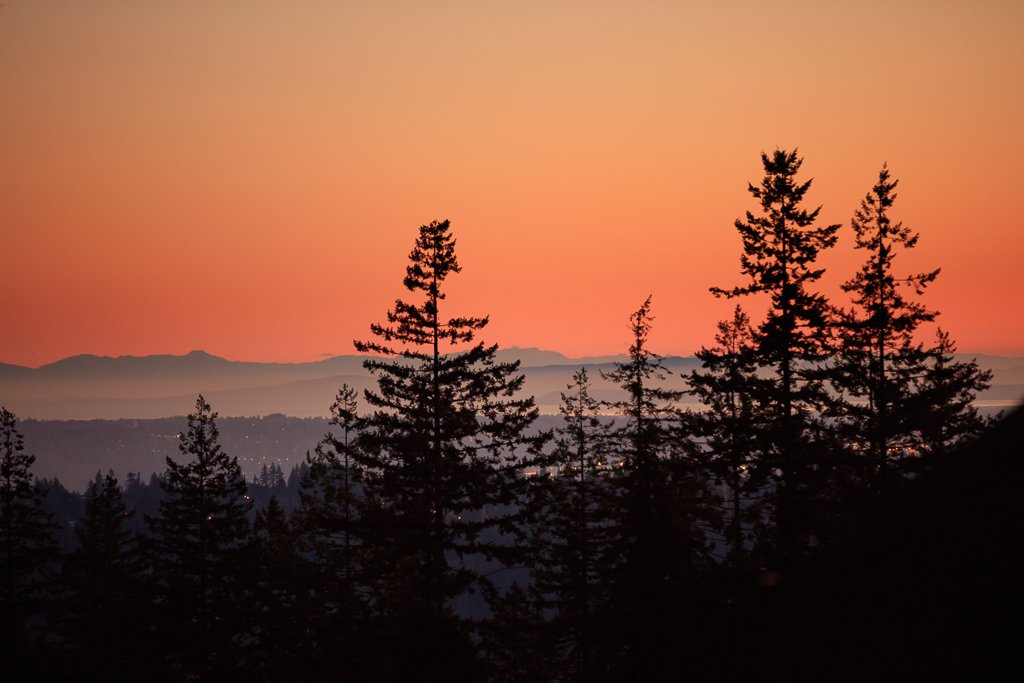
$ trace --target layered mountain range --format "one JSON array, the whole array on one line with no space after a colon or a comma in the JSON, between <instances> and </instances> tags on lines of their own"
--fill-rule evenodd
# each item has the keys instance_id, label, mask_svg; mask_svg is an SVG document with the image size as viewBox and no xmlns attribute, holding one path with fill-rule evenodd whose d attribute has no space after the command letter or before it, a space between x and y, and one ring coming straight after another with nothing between
<instances>
[{"instance_id":1,"label":"layered mountain range","mask_svg":"<svg viewBox=\"0 0 1024 683\"><path fill-rule=\"evenodd\" d=\"M248 478L275 462L287 472L301 461L330 427L324 418L342 382L361 390L374 386L373 379L362 366L363 356L338 356L308 363L262 363L231 361L196 350L183 356L108 357L79 355L37 368L0 364L0 404L16 413L29 451L38 457L34 471L39 477L57 477L79 491L98 470L114 469L122 478L128 472L150 473L163 471L166 457L178 458L178 433L185 427L184 415L193 410L197 393L203 393L220 415L221 440L228 453L237 456ZM523 392L534 396L543 414L556 414L561 393L577 368L586 367L590 372L595 398L607 400L622 398L618 390L600 377L600 370L610 370L623 356L571 358L550 350L510 348L499 351L501 361L519 360L526 379ZM988 414L1024 399L1024 359L978 356L979 364L994 371L993 386L979 397L978 404ZM663 362L674 373L665 380L669 386L682 387L681 375L700 365L694 357L669 356ZM537 428L553 428L558 418L542 417Z\"/></svg>"},{"instance_id":2,"label":"layered mountain range","mask_svg":"<svg viewBox=\"0 0 1024 683\"><path fill-rule=\"evenodd\" d=\"M252 416L278 413L298 417L326 416L337 390L344 382L359 390L373 386L375 381L363 367L364 356L344 355L307 363L268 363L231 361L198 350L181 356L166 355L110 357L80 354L37 368L0 364L0 402L22 418L49 419L86 419L153 418L187 414L201 392L222 416ZM499 361L520 360L527 379L524 391L536 397L545 412L556 412L560 392L578 367L589 367L599 385L599 369L610 369L622 356L568 358L556 352L533 349L505 349L498 352ZM665 364L683 372L697 366L695 358L669 357ZM597 393L614 390L597 386Z\"/></svg>"},{"instance_id":3,"label":"layered mountain range","mask_svg":"<svg viewBox=\"0 0 1024 683\"><path fill-rule=\"evenodd\" d=\"M374 380L363 367L364 356L344 355L307 363L268 363L231 361L200 350L183 355L119 356L77 355L37 368L0 364L0 402L22 419L141 419L184 415L191 411L198 393L202 393L222 416L258 416L278 413L298 417L326 416L339 387L345 382L358 390L374 386ZM556 413L560 393L580 366L590 370L597 399L617 398L617 390L601 379L599 371L611 369L623 356L569 358L557 352L530 348L509 348L498 351L500 361L519 360L526 379L524 393L534 396L543 413ZM963 356L977 358L981 366L994 372L993 386L977 398L983 407L1016 405L1024 395L1024 359L993 356ZM667 356L664 364L678 376L700 365L694 357ZM668 381L682 388L682 380L675 376Z\"/></svg>"}]
</instances>

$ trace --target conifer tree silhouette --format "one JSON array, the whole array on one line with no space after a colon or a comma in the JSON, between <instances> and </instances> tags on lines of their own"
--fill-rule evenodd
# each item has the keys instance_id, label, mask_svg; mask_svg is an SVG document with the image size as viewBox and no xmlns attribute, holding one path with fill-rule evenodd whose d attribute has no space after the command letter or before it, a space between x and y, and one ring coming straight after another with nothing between
<instances>
[{"instance_id":1,"label":"conifer tree silhouette","mask_svg":"<svg viewBox=\"0 0 1024 683\"><path fill-rule=\"evenodd\" d=\"M360 480L360 472L352 455L357 433L358 420L356 391L344 383L332 405L329 424L337 428L338 432L330 431L318 445L317 454L323 459L319 464L330 468L335 479L335 490L330 492L336 496L337 516L337 528L339 537L340 563L343 583L350 592L354 579L354 535L352 530L358 516L356 488Z\"/></svg>"},{"instance_id":2,"label":"conifer tree silhouette","mask_svg":"<svg viewBox=\"0 0 1024 683\"><path fill-rule=\"evenodd\" d=\"M686 620L694 615L686 610L692 578L705 567L709 559L708 543L698 525L707 503L704 475L697 470L687 441L680 432L682 421L678 403L684 391L665 386L670 372L664 365L662 357L648 350L648 336L652 326L651 296L629 317L633 337L626 361L615 364L615 369L601 375L625 391L625 399L604 403L606 408L624 418L624 423L609 432L607 452L611 468L609 485L614 488L611 511L614 537L610 571L613 584L612 606L617 619L614 629L622 652L617 667L620 676L626 674L639 680L659 680L673 664L668 655L680 643L675 640L687 631Z\"/></svg>"},{"instance_id":3,"label":"conifer tree silhouette","mask_svg":"<svg viewBox=\"0 0 1024 683\"><path fill-rule=\"evenodd\" d=\"M244 550L245 570L242 578L248 590L244 607L246 613L242 653L246 677L255 680L276 681L297 678L316 680L329 670L337 674L336 658L325 655L324 651L338 645L334 635L317 615L336 606L321 602L323 577L310 570L310 563L305 560L295 532L276 496L271 496L265 508L256 511L251 536Z\"/></svg>"},{"instance_id":4,"label":"conifer tree silhouette","mask_svg":"<svg viewBox=\"0 0 1024 683\"><path fill-rule=\"evenodd\" d=\"M302 481L297 522L309 540L316 557L323 562L327 571L333 576L332 583L339 583L347 591L351 593L355 579L355 562L357 535L353 529L360 515L357 491L361 481L361 474L354 455L358 421L356 391L344 383L330 409L329 425L337 429L329 432L321 439L312 455L307 455L307 469Z\"/></svg>"},{"instance_id":5,"label":"conifer tree silhouette","mask_svg":"<svg viewBox=\"0 0 1024 683\"><path fill-rule=\"evenodd\" d=\"M898 181L891 178L887 165L883 165L876 183L862 201L851 222L855 232L856 248L867 252L867 259L856 274L841 287L851 295L853 307L840 316L841 341L838 355L830 372L830 381L843 398L838 413L842 442L860 462L867 458L865 470L858 473L868 487L877 491L883 486L893 462L917 450L920 418L914 415L914 407L920 403L913 395L926 368L928 355L914 337L921 325L933 321L938 314L909 297L920 296L939 274L939 269L900 277L894 272L894 261L898 251L915 248L920 235L890 217Z\"/></svg>"},{"instance_id":6,"label":"conifer tree silhouette","mask_svg":"<svg viewBox=\"0 0 1024 683\"><path fill-rule=\"evenodd\" d=\"M442 317L446 278L461 272L448 220L421 226L402 282L415 301L396 300L385 322L370 325L376 341L355 341L356 350L382 356L366 360L364 366L376 377L377 389L364 392L372 411L365 419L354 455L364 471L366 498L377 508L372 543L385 573L378 603L396 625L395 640L402 642L392 661L407 676L419 676L425 669L452 680L476 676L465 628L451 610L450 599L466 592L481 576L459 559L466 554L493 554L502 550L494 535L483 532L502 523L502 507L513 502L514 451L538 413L531 398L515 398L524 381L517 362L496 362L496 347L476 340L488 317Z\"/></svg>"},{"instance_id":7,"label":"conifer tree silhouette","mask_svg":"<svg viewBox=\"0 0 1024 683\"><path fill-rule=\"evenodd\" d=\"M54 538L54 524L42 507L42 493L33 480L31 469L36 457L25 452L23 435L18 431L15 414L0 406L0 535L0 568L3 584L0 601L0 654L4 655L5 669L14 672L28 665L28 658L34 639L30 637L31 617L40 613L48 594L52 577L49 572L57 554Z\"/></svg>"},{"instance_id":8,"label":"conifer tree silhouette","mask_svg":"<svg viewBox=\"0 0 1024 683\"><path fill-rule=\"evenodd\" d=\"M760 205L760 215L747 210L745 219L734 222L743 242L741 270L749 282L731 289L711 288L716 296L732 297L765 295L770 305L764 321L756 327L757 366L771 370L772 381L765 383L761 403L773 413L768 438L771 447L769 467L777 473L774 506L776 544L782 556L795 556L816 540L809 524L816 516L810 503L820 490L821 482L816 480L827 448L820 440L820 430L814 430L814 412L825 409L830 399L822 383L821 365L830 353L831 308L823 295L811 289L825 271L815 265L820 252L835 245L840 224L816 226L821 206L809 211L801 206L812 181L796 180L803 160L793 151L776 150L771 154L761 153L764 175L759 185L747 184L750 192Z\"/></svg>"},{"instance_id":9,"label":"conifer tree silhouette","mask_svg":"<svg viewBox=\"0 0 1024 683\"><path fill-rule=\"evenodd\" d=\"M248 533L247 515L252 506L237 458L228 456L220 446L215 412L200 394L196 402L195 412L189 415L187 431L180 436L179 451L188 460L179 464L168 456L166 477L161 485L167 497L160 502L160 515L149 520L154 535L158 574L163 583L165 618L163 637L178 645L172 667L180 667L180 675L198 679L223 678L236 662L234 636L243 630L239 622L244 591L240 576L242 552Z\"/></svg>"},{"instance_id":10,"label":"conifer tree silhouette","mask_svg":"<svg viewBox=\"0 0 1024 683\"><path fill-rule=\"evenodd\" d=\"M536 460L539 471L530 481L526 491L534 583L532 593L544 608L552 614L551 623L545 626L545 641L551 649L547 656L554 657L565 677L572 680L593 680L599 668L600 650L599 621L607 616L609 598L610 520L608 509L610 491L607 484L608 464L605 451L609 420L601 415L602 404L591 395L591 382L586 368L580 368L562 394L559 412L565 423L555 430L553 449ZM524 590L520 599L532 594Z\"/></svg>"},{"instance_id":11,"label":"conifer tree silhouette","mask_svg":"<svg viewBox=\"0 0 1024 683\"><path fill-rule=\"evenodd\" d=\"M364 499L361 495L362 475L355 456L359 420L356 391L343 383L330 410L329 424L332 428L319 442L313 454L308 454L299 492L300 504L294 517L295 530L309 563L310 583L304 590L309 594L315 594L305 628L313 630L325 671L352 665L357 658L366 629L367 609L364 598L371 578L366 575L366 556L360 542L371 530L364 529Z\"/></svg>"},{"instance_id":12,"label":"conifer tree silhouette","mask_svg":"<svg viewBox=\"0 0 1024 683\"><path fill-rule=\"evenodd\" d=\"M936 333L934 345L926 349L928 360L923 373L917 382L916 395L912 397L913 411L919 430L924 455L941 456L963 449L978 438L991 423L980 415L974 404L977 393L989 388L993 372L980 370L976 360L960 361L955 360L956 347L947 332L939 328Z\"/></svg>"},{"instance_id":13,"label":"conifer tree silhouette","mask_svg":"<svg viewBox=\"0 0 1024 683\"><path fill-rule=\"evenodd\" d=\"M71 644L76 673L84 678L125 681L136 679L144 651L151 652L153 643L147 642L152 585L145 579L147 571L139 538L125 526L134 513L125 504L117 478L110 470L105 476L98 474L87 490L85 514L74 528L80 545L65 561L66 586L68 590L63 609L66 622L66 634ZM94 657L96 652L104 652L104 658Z\"/></svg>"},{"instance_id":14,"label":"conifer tree silhouette","mask_svg":"<svg viewBox=\"0 0 1024 683\"><path fill-rule=\"evenodd\" d=\"M920 235L890 217L898 181L891 178L887 165L883 165L876 182L851 220L856 234L856 247L869 253L865 264L842 288L852 296L852 309L841 313L842 342L830 372L831 383L843 399L835 409L842 441L857 464L861 488L878 492L903 480L903 475L920 469L928 460L916 456L946 453L977 437L987 424L973 405L977 392L986 389L992 373L982 372L975 362L957 362L954 357L955 347L947 332L938 329L934 345L925 347L916 337L922 324L933 322L939 314L915 300L939 275L940 269L897 277L893 264L898 251L915 248Z\"/></svg>"},{"instance_id":15,"label":"conifer tree silhouette","mask_svg":"<svg viewBox=\"0 0 1024 683\"><path fill-rule=\"evenodd\" d=\"M717 485L724 487L724 501L722 533L728 548L726 560L737 569L748 569L761 517L761 501L771 477L767 467L765 434L768 429L768 415L761 409L761 399L765 392L762 379L757 376L755 335L746 312L737 304L731 319L718 322L715 347L704 347L696 353L702 367L692 371L687 378L691 393L708 408L691 416L695 436L703 442L701 461Z\"/></svg>"}]
</instances>

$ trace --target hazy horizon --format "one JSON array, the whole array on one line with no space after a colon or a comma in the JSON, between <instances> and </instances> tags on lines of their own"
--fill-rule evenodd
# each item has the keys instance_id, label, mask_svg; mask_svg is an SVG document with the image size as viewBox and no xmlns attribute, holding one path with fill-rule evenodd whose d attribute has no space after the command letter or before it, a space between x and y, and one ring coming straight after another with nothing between
<instances>
[{"instance_id":1,"label":"hazy horizon","mask_svg":"<svg viewBox=\"0 0 1024 683\"><path fill-rule=\"evenodd\" d=\"M324 417L343 382L360 391L376 387L374 379L361 365L366 354L345 354L302 363L236 361L195 350L189 354L109 357L80 354L37 368L0 364L0 402L24 419L152 419L188 414L197 394L202 393L223 416L251 416L280 414L298 417ZM533 396L543 414L557 414L560 395L580 366L590 368L595 397L614 401L619 395L597 372L624 358L623 354L572 358L558 352L534 347L500 349L498 360L520 360L526 380L521 395ZM1015 406L1024 398L1024 358L989 355L956 354L961 359L978 358L980 367L994 371L992 387L978 395L977 406L988 409ZM693 355L666 355L666 364L673 372L665 386L681 386L684 374L700 365ZM696 402L685 398L684 404L697 408Z\"/></svg>"},{"instance_id":2,"label":"hazy horizon","mask_svg":"<svg viewBox=\"0 0 1024 683\"><path fill-rule=\"evenodd\" d=\"M336 358L355 357L367 357L371 354L361 354L354 351L333 354L323 353L311 358L293 360L253 358L237 358L212 352L204 348L192 348L182 352L126 353L115 354L90 352L81 352L55 358L36 364L26 364L13 362L0 358L0 366L11 366L29 369L37 369L79 357L88 357L113 360L125 358L139 359L157 357L181 358L194 354L203 354L233 363L296 365L315 363ZM626 357L626 350L608 353L571 355L560 350L535 346L508 346L498 345L499 352L537 352L543 354L557 354L569 361L594 362L598 359L607 359ZM957 356L982 358L987 357L1010 360L1024 360L1024 351L1017 353L1007 353L957 349ZM696 349L686 353L658 350L652 351L664 357L687 358L695 358Z\"/></svg>"}]
</instances>

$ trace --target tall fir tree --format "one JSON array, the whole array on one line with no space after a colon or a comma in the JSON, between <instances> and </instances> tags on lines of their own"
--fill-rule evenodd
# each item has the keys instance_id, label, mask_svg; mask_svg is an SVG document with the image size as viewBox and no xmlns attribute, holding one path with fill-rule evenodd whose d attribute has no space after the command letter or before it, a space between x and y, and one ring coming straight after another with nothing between
<instances>
[{"instance_id":1,"label":"tall fir tree","mask_svg":"<svg viewBox=\"0 0 1024 683\"><path fill-rule=\"evenodd\" d=\"M359 515L361 474L354 455L359 417L357 410L357 396L355 390L344 383L330 409L329 424L334 428L323 437L316 447L314 455L307 457L307 472L300 491L299 523L311 537L311 542L317 557L330 567L332 583L337 583L346 593L353 594L356 577L356 544L358 536L354 531Z\"/></svg>"},{"instance_id":2,"label":"tall fir tree","mask_svg":"<svg viewBox=\"0 0 1024 683\"><path fill-rule=\"evenodd\" d=\"M18 431L15 414L0 406L0 535L0 568L3 584L0 602L0 646L6 671L18 676L31 665L29 660L37 649L38 637L30 632L33 624L40 625L46 601L52 590L52 566L57 557L53 522L42 506L43 493L33 480L31 469L36 457L25 452L23 435Z\"/></svg>"},{"instance_id":3,"label":"tall fir tree","mask_svg":"<svg viewBox=\"0 0 1024 683\"><path fill-rule=\"evenodd\" d=\"M758 544L762 515L761 501L766 494L771 475L767 465L765 436L768 416L762 409L760 399L764 395L763 380L757 375L755 335L747 315L738 304L731 319L718 322L715 347L702 347L696 354L702 365L686 377L691 392L706 408L690 416L694 435L701 443L699 459L722 491L722 511L720 529L726 548L724 559L734 570L747 571L755 559L753 552Z\"/></svg>"},{"instance_id":4,"label":"tall fir tree","mask_svg":"<svg viewBox=\"0 0 1024 683\"><path fill-rule=\"evenodd\" d=\"M166 477L162 484L166 498L160 502L160 515L149 520L155 538L157 573L163 585L162 605L164 617L162 635L168 643L174 643L170 674L208 681L230 676L233 668L239 664L236 637L243 629L240 620L244 592L241 578L243 549L248 533L247 515L252 506L237 458L229 456L221 449L215 413L201 394L196 401L195 412L189 415L187 430L180 437L179 450L187 461L179 463L168 457Z\"/></svg>"},{"instance_id":5,"label":"tall fir tree","mask_svg":"<svg viewBox=\"0 0 1024 683\"><path fill-rule=\"evenodd\" d=\"M154 644L147 641L151 589L139 539L126 525L134 513L125 504L117 478L111 470L105 475L98 474L87 490L85 513L73 529L80 545L66 560L64 573L67 592L64 602L65 634L72 648L71 655L75 675L86 680L134 680ZM102 658L94 657L97 652L105 653Z\"/></svg>"},{"instance_id":6,"label":"tall fir tree","mask_svg":"<svg viewBox=\"0 0 1024 683\"><path fill-rule=\"evenodd\" d=\"M913 395L927 365L928 356L916 338L920 325L934 321L937 314L912 298L921 295L939 274L939 269L898 277L894 270L894 261L898 252L915 248L920 235L900 222L893 222L890 211L895 201L898 181L891 178L887 165L883 165L876 183L862 201L851 222L855 232L855 247L868 255L859 271L841 287L852 299L852 309L844 312L839 320L842 337L838 356L830 373L833 385L843 399L837 415L843 441L858 466L853 475L865 489L882 490L890 474L900 474L892 467L916 450L919 418L914 415L914 407L920 404Z\"/></svg>"},{"instance_id":7,"label":"tall fir tree","mask_svg":"<svg viewBox=\"0 0 1024 683\"><path fill-rule=\"evenodd\" d=\"M367 590L366 557L359 540L371 531L362 529L364 504L361 471L355 456L356 440L359 420L356 390L343 383L330 410L329 424L333 427L321 440L312 454L307 455L299 493L300 503L294 518L294 526L309 563L308 569L314 578L309 588L316 596L305 627L311 629L310 640L325 671L344 666L353 672L359 671L359 661L366 656L367 647L361 642L366 635L367 617L365 594Z\"/></svg>"},{"instance_id":8,"label":"tall fir tree","mask_svg":"<svg viewBox=\"0 0 1024 683\"><path fill-rule=\"evenodd\" d=\"M248 543L243 552L247 569L241 577L247 588L245 628L241 654L243 658L246 678L258 681L277 681L298 678L305 680L321 680L327 672L337 677L339 671L335 657L327 657L324 651L338 644L322 618L317 618L328 606L322 603L319 587L323 580L313 569L296 540L297 536L276 496L271 496L265 508L257 510Z\"/></svg>"},{"instance_id":9,"label":"tall fir tree","mask_svg":"<svg viewBox=\"0 0 1024 683\"><path fill-rule=\"evenodd\" d=\"M749 193L759 202L760 214L747 211L745 219L734 222L743 242L741 270L749 282L731 289L711 288L715 296L736 297L761 295L768 298L769 307L764 321L756 327L757 365L770 371L772 381L765 383L761 403L773 413L767 437L771 447L768 466L777 473L774 496L774 535L780 558L797 555L818 539L811 523L817 516L814 503L823 485L822 477L828 474L827 457L832 448L824 443L823 432L815 427L815 415L829 405L830 398L824 386L821 366L830 354L831 308L824 295L812 289L824 272L816 263L821 252L835 245L840 224L816 226L821 207L809 210L802 205L812 182L796 180L803 161L796 152L777 149L771 154L761 153L764 175L759 186L748 184Z\"/></svg>"},{"instance_id":10,"label":"tall fir tree","mask_svg":"<svg viewBox=\"0 0 1024 683\"><path fill-rule=\"evenodd\" d=\"M642 680L660 680L677 672L677 655L696 616L692 599L697 592L697 580L709 560L707 539L700 525L707 503L704 476L695 465L686 437L680 431L682 420L678 404L684 391L668 387L669 372L661 357L647 348L652 322L650 296L629 319L633 338L626 360L601 376L625 391L625 398L604 404L606 408L622 417L622 422L609 433L607 444L612 492L610 512L614 526L610 572L613 578L611 605L619 617L614 631L622 654L615 667L616 676Z\"/></svg>"},{"instance_id":11,"label":"tall fir tree","mask_svg":"<svg viewBox=\"0 0 1024 683\"><path fill-rule=\"evenodd\" d=\"M604 669L600 639L604 631L599 623L609 617L608 563L611 528L607 504L610 491L607 484L608 464L604 449L610 421L601 415L602 404L592 396L591 382L586 368L581 368L561 395L559 412L564 423L555 430L552 450L537 458L538 470L525 487L532 553L533 587L521 596L534 595L551 618L544 628L549 651L546 658L557 665L560 679L579 681L594 680Z\"/></svg>"},{"instance_id":12,"label":"tall fir tree","mask_svg":"<svg viewBox=\"0 0 1024 683\"><path fill-rule=\"evenodd\" d=\"M377 508L372 542L384 571L377 601L398 629L394 636L400 644L391 660L399 677L419 676L425 669L451 680L475 677L477 665L464 624L454 615L449 601L471 589L482 577L460 558L470 554L489 556L502 550L500 540L487 530L502 526L503 509L514 501L515 450L538 413L531 398L515 397L525 381L517 362L497 362L496 347L476 340L488 317L442 317L441 306L447 301L444 286L449 276L461 272L448 220L421 226L402 282L415 301L396 300L384 323L370 325L376 341L355 341L356 350L382 356L366 360L364 365L377 379L377 389L364 393L371 410L360 434L357 458L364 472L367 501Z\"/></svg>"}]
</instances>

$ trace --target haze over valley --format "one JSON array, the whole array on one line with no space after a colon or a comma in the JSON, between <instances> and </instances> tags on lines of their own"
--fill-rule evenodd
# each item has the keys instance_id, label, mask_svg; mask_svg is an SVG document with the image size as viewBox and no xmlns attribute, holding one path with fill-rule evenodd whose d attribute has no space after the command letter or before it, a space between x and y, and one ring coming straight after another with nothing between
<instances>
[{"instance_id":1,"label":"haze over valley","mask_svg":"<svg viewBox=\"0 0 1024 683\"><path fill-rule=\"evenodd\" d=\"M344 355L307 363L264 363L231 361L198 350L184 355L125 356L115 357L78 355L36 368L0 363L0 402L21 417L21 426L37 462L38 476L59 479L72 490L81 490L97 470L113 469L120 477L131 471L146 477L165 468L165 457L178 458L178 436L200 392L221 416L219 423L225 451L237 457L247 477L253 477L265 465L276 463L287 473L302 461L329 429L326 417L339 388L345 382L360 392L375 385L362 364L364 356ZM592 379L595 399L612 401L623 397L622 392L599 376L624 356L570 358L558 352L533 348L510 348L499 351L500 360L520 360L526 380L523 393L534 395L542 414L537 429L554 426L560 398L574 371L586 366ZM986 415L1018 404L1024 395L1024 358L961 354L957 360L977 358L981 367L993 371L992 387L978 395L977 406ZM674 373L667 382L679 386L682 375L699 366L696 357L668 356L664 364ZM683 407L698 408L684 398Z\"/></svg>"},{"instance_id":2,"label":"haze over valley","mask_svg":"<svg viewBox=\"0 0 1024 683\"><path fill-rule=\"evenodd\" d=\"M301 418L326 416L340 386L345 382L360 392L375 385L362 363L365 356L345 355L307 363L266 363L231 361L198 350L185 355L119 356L78 355L35 368L0 363L0 402L23 419L51 420L148 419L185 415L191 410L197 394L202 393L222 416L262 416L278 414ZM534 396L542 414L556 414L560 395L576 370L585 366L593 377L597 399L610 400L618 396L616 388L600 379L599 370L608 370L625 356L569 357L555 351L515 347L498 351L500 361L520 360L526 379L523 393ZM968 354L958 354L958 360L977 359L981 368L993 371L992 387L978 395L978 407L993 408L1015 406L1024 395L1024 358ZM677 375L696 368L699 362L692 356L666 356L665 365ZM669 380L679 385L680 379Z\"/></svg>"}]
</instances>

